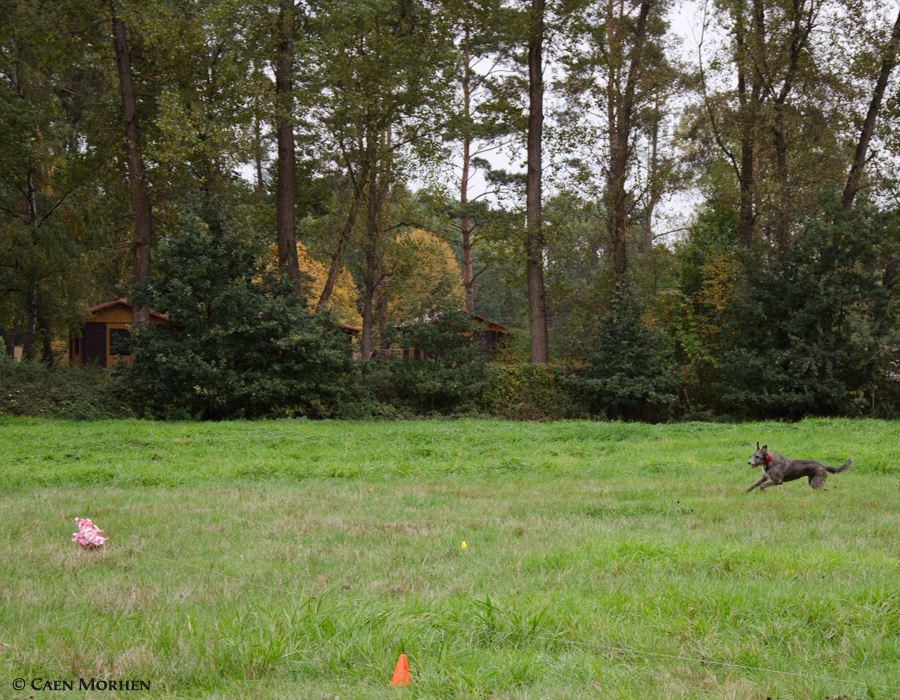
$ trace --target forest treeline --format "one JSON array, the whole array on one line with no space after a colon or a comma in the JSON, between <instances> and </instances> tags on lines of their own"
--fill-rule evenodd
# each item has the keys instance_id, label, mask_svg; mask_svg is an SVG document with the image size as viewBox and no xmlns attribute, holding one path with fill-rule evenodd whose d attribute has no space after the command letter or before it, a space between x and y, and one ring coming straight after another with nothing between
<instances>
[{"instance_id":1,"label":"forest treeline","mask_svg":"<svg viewBox=\"0 0 900 700\"><path fill-rule=\"evenodd\" d=\"M136 308L131 367L101 381L138 413L203 417L477 412L528 417L597 416L661 419L679 416L897 415L900 410L900 306L894 293L900 256L900 68L900 6L880 0L318 0L3 0L0 4L0 330L9 356L20 346L26 362L57 367L93 305L124 297ZM474 351L468 314L505 324L511 331L489 366ZM66 393L38 366L18 370L5 359L6 375L55 397ZM428 360L369 361L410 341L431 349ZM168 334L147 324L151 308L185 331ZM361 329L352 346L335 330L342 325ZM409 324L441 309L442 324Z\"/></svg>"}]
</instances>

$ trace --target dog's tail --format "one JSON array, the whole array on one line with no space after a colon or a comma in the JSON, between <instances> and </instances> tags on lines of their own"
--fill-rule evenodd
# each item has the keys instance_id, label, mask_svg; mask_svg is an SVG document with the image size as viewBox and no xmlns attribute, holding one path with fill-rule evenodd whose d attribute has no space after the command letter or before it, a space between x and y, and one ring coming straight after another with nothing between
<instances>
[{"instance_id":1,"label":"dog's tail","mask_svg":"<svg viewBox=\"0 0 900 700\"><path fill-rule=\"evenodd\" d=\"M826 470L830 473L839 473L844 471L850 467L852 463L852 459L848 459L842 467L838 468L826 467Z\"/></svg>"}]
</instances>

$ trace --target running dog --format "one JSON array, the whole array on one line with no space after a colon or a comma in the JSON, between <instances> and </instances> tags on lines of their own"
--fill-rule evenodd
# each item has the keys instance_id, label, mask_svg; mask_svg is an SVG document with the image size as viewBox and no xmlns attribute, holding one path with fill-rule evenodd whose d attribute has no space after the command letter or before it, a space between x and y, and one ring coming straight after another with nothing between
<instances>
[{"instance_id":1,"label":"running dog","mask_svg":"<svg viewBox=\"0 0 900 700\"><path fill-rule=\"evenodd\" d=\"M754 468L762 465L762 475L746 492L751 491L757 487L766 488L771 486L780 485L785 482L807 477L810 487L827 491L824 487L828 472L833 474L843 472L851 466L852 459L848 459L841 468L832 468L813 460L807 459L790 459L776 453L767 451L767 445L760 447L757 441L757 448L747 463ZM769 479L771 483L764 483Z\"/></svg>"}]
</instances>

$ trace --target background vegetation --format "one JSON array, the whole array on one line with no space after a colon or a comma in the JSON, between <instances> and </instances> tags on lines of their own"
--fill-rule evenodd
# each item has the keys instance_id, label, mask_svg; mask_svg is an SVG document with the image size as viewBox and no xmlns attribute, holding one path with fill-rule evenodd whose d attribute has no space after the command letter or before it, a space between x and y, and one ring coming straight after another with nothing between
<instances>
[{"instance_id":1,"label":"background vegetation","mask_svg":"<svg viewBox=\"0 0 900 700\"><path fill-rule=\"evenodd\" d=\"M208 417L491 413L526 417L603 416L655 420L679 417L897 416L900 309L894 292L900 251L897 202L898 51L900 23L893 6L876 0L641 0L631 3L494 0L375 0L367 2L117 0L113 3L11 0L0 7L0 323L7 353L59 366L70 336L78 337L90 306L122 297L136 303L138 325L150 306L187 329L173 338L148 329L134 334L136 365L107 387L117 402L140 415ZM509 327L503 368L445 352L423 365L360 366L351 359L383 356L403 323L458 307ZM11 389L75 394L86 388L61 390L68 374L6 370ZM2 410L36 414L71 398L34 399L27 410L7 394ZM341 323L361 328L354 346L341 346L331 332ZM686 17L693 22L692 40L679 47Z\"/></svg>"}]
</instances>

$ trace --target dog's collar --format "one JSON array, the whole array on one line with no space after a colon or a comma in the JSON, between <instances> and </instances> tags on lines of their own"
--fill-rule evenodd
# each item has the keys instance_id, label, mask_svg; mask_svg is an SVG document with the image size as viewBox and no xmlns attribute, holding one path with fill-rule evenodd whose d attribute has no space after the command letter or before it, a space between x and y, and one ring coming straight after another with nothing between
<instances>
[{"instance_id":1,"label":"dog's collar","mask_svg":"<svg viewBox=\"0 0 900 700\"><path fill-rule=\"evenodd\" d=\"M772 458L772 457L771 453L767 453L766 459L765 461L765 465L768 466Z\"/></svg>"}]
</instances>

